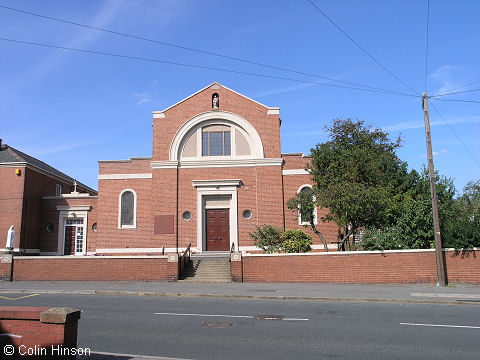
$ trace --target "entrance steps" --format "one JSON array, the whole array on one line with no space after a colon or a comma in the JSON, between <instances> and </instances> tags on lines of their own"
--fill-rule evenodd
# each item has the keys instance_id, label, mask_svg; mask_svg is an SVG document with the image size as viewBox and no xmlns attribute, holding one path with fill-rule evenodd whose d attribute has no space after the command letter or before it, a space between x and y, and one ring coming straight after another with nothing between
<instances>
[{"instance_id":1,"label":"entrance steps","mask_svg":"<svg viewBox=\"0 0 480 360\"><path fill-rule=\"evenodd\" d=\"M230 257L228 252L225 257L225 254L192 255L189 264L186 264L184 271L181 275L179 281L190 282L231 282Z\"/></svg>"}]
</instances>

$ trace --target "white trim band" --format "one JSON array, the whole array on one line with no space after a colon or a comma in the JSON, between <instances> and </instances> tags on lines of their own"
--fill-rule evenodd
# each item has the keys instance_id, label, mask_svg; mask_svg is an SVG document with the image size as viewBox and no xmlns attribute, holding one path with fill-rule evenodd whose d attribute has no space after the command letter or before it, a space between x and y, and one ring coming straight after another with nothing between
<instances>
[{"instance_id":1,"label":"white trim band","mask_svg":"<svg viewBox=\"0 0 480 360\"><path fill-rule=\"evenodd\" d=\"M282 175L310 175L310 174L307 170L303 169L288 169L286 170L282 170Z\"/></svg>"},{"instance_id":2,"label":"white trim band","mask_svg":"<svg viewBox=\"0 0 480 360\"><path fill-rule=\"evenodd\" d=\"M151 179L152 177L152 173L139 173L135 174L106 174L98 175L98 179L101 180L115 180L136 179Z\"/></svg>"},{"instance_id":3,"label":"white trim band","mask_svg":"<svg viewBox=\"0 0 480 360\"><path fill-rule=\"evenodd\" d=\"M198 168L214 168L237 167L250 167L273 166L281 166L283 163L283 159L279 158L263 158L259 159L211 159L205 160L175 161L155 161L151 162L152 169Z\"/></svg>"}]
</instances>

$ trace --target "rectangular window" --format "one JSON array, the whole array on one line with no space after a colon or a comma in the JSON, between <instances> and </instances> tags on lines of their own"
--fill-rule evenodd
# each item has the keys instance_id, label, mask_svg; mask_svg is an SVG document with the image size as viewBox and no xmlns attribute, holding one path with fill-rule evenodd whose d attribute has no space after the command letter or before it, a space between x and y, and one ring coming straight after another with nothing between
<instances>
[{"instance_id":1,"label":"rectangular window","mask_svg":"<svg viewBox=\"0 0 480 360\"><path fill-rule=\"evenodd\" d=\"M62 185L57 184L56 187L56 195L57 197L62 195Z\"/></svg>"},{"instance_id":2,"label":"rectangular window","mask_svg":"<svg viewBox=\"0 0 480 360\"><path fill-rule=\"evenodd\" d=\"M231 155L231 150L230 131L212 131L208 132L202 132L202 156L226 156Z\"/></svg>"}]
</instances>

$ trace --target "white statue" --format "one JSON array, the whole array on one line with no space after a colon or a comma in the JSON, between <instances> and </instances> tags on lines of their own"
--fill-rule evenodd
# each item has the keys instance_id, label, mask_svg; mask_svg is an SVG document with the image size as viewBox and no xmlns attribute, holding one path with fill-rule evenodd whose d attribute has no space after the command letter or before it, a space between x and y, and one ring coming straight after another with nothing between
<instances>
[{"instance_id":1,"label":"white statue","mask_svg":"<svg viewBox=\"0 0 480 360\"><path fill-rule=\"evenodd\" d=\"M214 108L218 108L219 104L219 102L218 95L216 94L214 94L212 101L212 107Z\"/></svg>"},{"instance_id":2,"label":"white statue","mask_svg":"<svg viewBox=\"0 0 480 360\"><path fill-rule=\"evenodd\" d=\"M14 226L12 225L8 231L6 246L6 249L9 250L13 250L14 246L15 236Z\"/></svg>"}]
</instances>

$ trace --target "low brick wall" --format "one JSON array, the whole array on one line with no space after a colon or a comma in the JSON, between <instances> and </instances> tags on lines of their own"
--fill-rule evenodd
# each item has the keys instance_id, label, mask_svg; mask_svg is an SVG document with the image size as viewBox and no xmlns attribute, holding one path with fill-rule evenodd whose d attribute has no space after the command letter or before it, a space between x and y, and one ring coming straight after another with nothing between
<instances>
[{"instance_id":1,"label":"low brick wall","mask_svg":"<svg viewBox=\"0 0 480 360\"><path fill-rule=\"evenodd\" d=\"M337 283L436 283L436 267L435 250L380 251L366 252L343 252L321 253L260 255L256 254L247 254L242 256L242 266L237 265L232 268L232 278L246 282L314 282ZM443 250L446 262L447 278L449 282L480 284L480 250L465 251Z\"/></svg>"},{"instance_id":2,"label":"low brick wall","mask_svg":"<svg viewBox=\"0 0 480 360\"><path fill-rule=\"evenodd\" d=\"M17 359L21 358L50 359L76 359L75 355L78 351L77 346L77 337L78 321L80 318L80 311L68 308L52 308L9 306L2 306L0 309L0 348L1 354L7 358Z\"/></svg>"},{"instance_id":3,"label":"low brick wall","mask_svg":"<svg viewBox=\"0 0 480 360\"><path fill-rule=\"evenodd\" d=\"M56 281L67 280L90 281L178 281L178 258L175 254L175 258L170 260L168 256L110 256L106 257L94 256L75 257L31 256L22 256L14 257L13 272L13 281L22 280L26 281L31 280L47 280Z\"/></svg>"}]
</instances>

